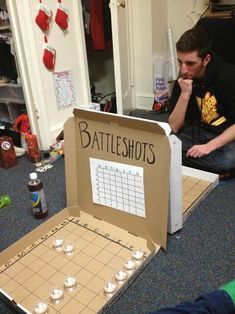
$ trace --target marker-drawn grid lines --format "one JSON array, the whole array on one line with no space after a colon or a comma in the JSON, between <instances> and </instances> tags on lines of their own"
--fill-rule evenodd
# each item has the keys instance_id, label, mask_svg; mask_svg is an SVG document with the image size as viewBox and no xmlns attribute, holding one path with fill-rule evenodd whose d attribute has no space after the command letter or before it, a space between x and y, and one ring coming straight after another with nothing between
<instances>
[{"instance_id":1,"label":"marker-drawn grid lines","mask_svg":"<svg viewBox=\"0 0 235 314\"><path fill-rule=\"evenodd\" d=\"M104 286L123 265L125 261L131 256L131 251L130 244L117 241L107 236L105 232L101 233L97 233L91 226L81 223L79 219L72 218L67 220L52 232L42 237L23 252L21 252L1 269L3 269L0 273L0 288L12 297L26 309L32 312L37 302L43 301L49 304L49 310L50 314L58 313L62 314L73 313L77 313L88 314L97 313L108 300L103 291ZM77 288L73 291L64 291L64 298L59 304L53 304L50 300L50 293L54 287L62 288L65 279L67 275L71 275L77 278ZM58 252L53 248L52 243L53 239L56 235L63 236L65 242L72 242L75 248L74 253L69 257L62 252Z\"/></svg>"},{"instance_id":2,"label":"marker-drawn grid lines","mask_svg":"<svg viewBox=\"0 0 235 314\"><path fill-rule=\"evenodd\" d=\"M145 217L145 204L142 168L138 167L134 167L125 165L125 167L121 164L101 161L91 165L93 168L93 173L95 177L93 180L93 186L95 190L93 200L98 203L102 205L108 206L125 212L143 217Z\"/></svg>"},{"instance_id":3,"label":"marker-drawn grid lines","mask_svg":"<svg viewBox=\"0 0 235 314\"><path fill-rule=\"evenodd\" d=\"M201 196L209 186L210 186L211 182L197 178L185 175L183 175L182 178L182 198L183 202L182 207L182 213L185 213Z\"/></svg>"}]
</instances>

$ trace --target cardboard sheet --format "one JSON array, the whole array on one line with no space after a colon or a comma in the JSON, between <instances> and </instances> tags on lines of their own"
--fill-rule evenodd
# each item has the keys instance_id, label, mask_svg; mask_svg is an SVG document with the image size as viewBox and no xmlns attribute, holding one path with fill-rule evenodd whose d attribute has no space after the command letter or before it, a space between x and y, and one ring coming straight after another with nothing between
<instances>
[{"instance_id":1,"label":"cardboard sheet","mask_svg":"<svg viewBox=\"0 0 235 314\"><path fill-rule=\"evenodd\" d=\"M0 254L0 297L11 305L20 313L34 313L36 304L43 302L48 306L50 314L57 313L63 314L78 313L104 313L132 282L161 247L166 247L168 212L170 158L170 147L168 138L164 131L156 122L135 120L127 117L98 112L74 109L74 117L67 121L64 128L65 148L66 190L68 207L38 227ZM77 281L76 287L71 291L66 290L64 284L66 276L73 276ZM50 297L54 288L63 290L63 296L57 303ZM117 280L116 275L119 270L126 272L127 278L122 282ZM107 294L104 287L111 282L115 284L115 291ZM64 241L60 250L56 249L53 244L58 237ZM74 247L70 255L65 252L66 242ZM133 257L136 250L144 255L139 261ZM131 270L125 267L130 259L135 268Z\"/></svg>"},{"instance_id":2,"label":"cardboard sheet","mask_svg":"<svg viewBox=\"0 0 235 314\"><path fill-rule=\"evenodd\" d=\"M8 261L4 260L1 256L0 280L2 297L17 304L17 310L21 310L25 313L33 313L37 303L42 301L48 305L50 313L96 313L106 310L114 300L104 292L104 287L107 282L115 282L117 286L116 297L128 286L135 277L160 247L158 246L149 250L145 239L130 234L126 231L108 224L82 212L77 216L69 216L79 213L78 207L72 209L66 208L59 215L54 217L54 225L52 229L47 230L50 224L39 227L36 231L37 235L42 233L40 238L35 239L33 243L28 234L24 240L24 244L31 243ZM126 285L116 283L115 274L119 271L125 269L124 265L126 261L132 259L132 251L139 248L142 250L144 255L143 259L137 263L136 269L130 273ZM50 295L54 288L62 289L64 294L63 298L60 302L56 303L51 300ZM77 279L77 285L72 291L64 289L64 282L68 275ZM60 251L53 246L53 240L61 238L65 242ZM68 255L63 252L67 243L72 243L74 248L72 253ZM14 247L20 246L22 241L18 241Z\"/></svg>"}]
</instances>

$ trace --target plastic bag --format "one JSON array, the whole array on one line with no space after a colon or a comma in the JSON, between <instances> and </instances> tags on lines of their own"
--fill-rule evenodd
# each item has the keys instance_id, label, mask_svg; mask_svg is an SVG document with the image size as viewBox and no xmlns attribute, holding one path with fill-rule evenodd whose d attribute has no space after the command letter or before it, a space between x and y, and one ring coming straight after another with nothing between
<instances>
[{"instance_id":1,"label":"plastic bag","mask_svg":"<svg viewBox=\"0 0 235 314\"><path fill-rule=\"evenodd\" d=\"M155 56L154 59L154 100L153 107L152 109L159 113L168 111L169 94L168 90L168 86L169 70L170 70L169 65L169 60L161 56Z\"/></svg>"}]
</instances>

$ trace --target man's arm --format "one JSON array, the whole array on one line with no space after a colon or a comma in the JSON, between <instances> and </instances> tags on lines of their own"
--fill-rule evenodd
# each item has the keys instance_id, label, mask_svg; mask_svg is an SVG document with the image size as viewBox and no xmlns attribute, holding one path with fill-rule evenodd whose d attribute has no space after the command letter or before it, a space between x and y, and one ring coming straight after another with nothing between
<instances>
[{"instance_id":1,"label":"man's arm","mask_svg":"<svg viewBox=\"0 0 235 314\"><path fill-rule=\"evenodd\" d=\"M181 303L176 306L171 308L166 308L151 313L153 314L197 314L201 313L206 314L234 314L235 307L231 295L226 292L222 290L217 290L203 294L193 302L185 302Z\"/></svg>"},{"instance_id":2,"label":"man's arm","mask_svg":"<svg viewBox=\"0 0 235 314\"><path fill-rule=\"evenodd\" d=\"M199 145L195 145L190 148L187 153L187 156L195 158L199 158L210 153L211 152L233 141L235 141L235 124L233 124L222 133L207 143L205 144Z\"/></svg>"},{"instance_id":3,"label":"man's arm","mask_svg":"<svg viewBox=\"0 0 235 314\"><path fill-rule=\"evenodd\" d=\"M186 112L191 94L192 94L192 82L194 81L187 79L183 79L181 76L178 80L178 83L181 89L181 93L176 104L174 109L170 115L168 121L170 126L173 133L178 133L184 124Z\"/></svg>"}]
</instances>

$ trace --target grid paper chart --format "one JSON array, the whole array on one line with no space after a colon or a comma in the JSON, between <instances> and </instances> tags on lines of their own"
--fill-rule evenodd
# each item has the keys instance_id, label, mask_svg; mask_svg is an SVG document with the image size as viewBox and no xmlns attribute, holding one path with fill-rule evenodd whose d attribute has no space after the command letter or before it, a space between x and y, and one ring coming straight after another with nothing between
<instances>
[{"instance_id":1,"label":"grid paper chart","mask_svg":"<svg viewBox=\"0 0 235 314\"><path fill-rule=\"evenodd\" d=\"M144 185L143 168L120 163L113 162L90 158L91 179L92 185L93 202L102 205L108 206L124 212L142 217L146 217L144 190Z\"/></svg>"}]
</instances>

